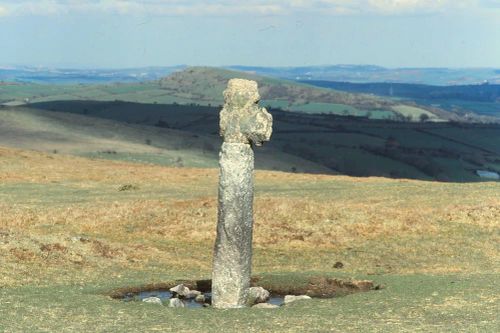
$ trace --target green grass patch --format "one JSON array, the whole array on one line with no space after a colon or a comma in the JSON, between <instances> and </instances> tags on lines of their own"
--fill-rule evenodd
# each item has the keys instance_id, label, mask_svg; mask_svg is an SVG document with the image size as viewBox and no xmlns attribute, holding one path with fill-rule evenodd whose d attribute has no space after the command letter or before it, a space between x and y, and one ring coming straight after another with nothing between
<instances>
[{"instance_id":1,"label":"green grass patch","mask_svg":"<svg viewBox=\"0 0 500 333\"><path fill-rule=\"evenodd\" d=\"M397 276L383 275L375 278L387 287L382 290L330 299L318 299L298 302L282 308L273 310L242 309L238 310L186 309L170 309L162 306L136 302L119 302L99 293L118 286L140 283L144 280L122 276L104 284L44 287L28 287L0 289L0 310L3 315L0 319L0 329L5 332L67 332L86 331L91 326L94 332L116 332L151 331L174 332L184 331L225 332L273 332L277 330L291 332L323 332L328 331L351 332L406 332L425 331L454 332L463 331L494 332L498 330L498 295L500 290L496 282L498 275L457 275L427 276L421 275ZM278 284L287 283L296 279L293 273L280 273L267 278Z\"/></svg>"}]
</instances>

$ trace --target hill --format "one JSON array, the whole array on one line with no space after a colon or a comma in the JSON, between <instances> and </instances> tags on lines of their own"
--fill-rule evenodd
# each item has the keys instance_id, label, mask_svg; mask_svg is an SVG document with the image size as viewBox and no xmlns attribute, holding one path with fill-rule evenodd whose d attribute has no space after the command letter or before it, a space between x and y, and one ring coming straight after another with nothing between
<instances>
[{"instance_id":1,"label":"hill","mask_svg":"<svg viewBox=\"0 0 500 333\"><path fill-rule=\"evenodd\" d=\"M289 81L260 76L247 73L216 68L204 67L192 67L165 77L160 82L161 87L170 93L170 95L187 97L202 103L211 103L215 105L223 104L223 100L221 92L226 88L228 80L235 78L242 78L257 81L259 84L259 90L263 104L269 104L273 106L285 106L284 109L288 109L292 106L302 105L308 102L350 104L363 108L369 107L374 109L388 107L394 104L389 101L374 97L316 88L310 86Z\"/></svg>"},{"instance_id":2,"label":"hill","mask_svg":"<svg viewBox=\"0 0 500 333\"><path fill-rule=\"evenodd\" d=\"M196 67L176 72L158 81L152 81L137 83L117 83L101 85L51 85L29 84L8 85L0 86L0 104L13 105L51 101L64 100L124 101L142 103L171 104L175 103L184 105L195 104L218 106L222 103L222 92L230 78L241 77L255 80L259 82L263 105L284 110L307 113L325 113L352 116L367 117L373 119L389 119L419 121L424 117L428 121L446 121L450 120L461 121L460 117L452 113L430 106L422 106L411 102L404 103L386 98L363 94L354 94L322 88L285 80L268 78L245 73L214 68Z\"/></svg>"},{"instance_id":3,"label":"hill","mask_svg":"<svg viewBox=\"0 0 500 333\"><path fill-rule=\"evenodd\" d=\"M428 121L459 120L454 114L436 108L419 106L414 103L406 104L389 99L366 94L354 94L328 89L323 89L291 81L260 76L248 73L207 67L193 67L170 75L160 81L160 85L172 96L194 100L203 105L219 105L223 103L222 96L220 92L224 90L229 79L239 77L254 80L258 82L263 105L285 110L309 113L325 113L366 117L374 119L404 118L419 122L421 115L425 115ZM412 112L405 112L410 106Z\"/></svg>"},{"instance_id":4,"label":"hill","mask_svg":"<svg viewBox=\"0 0 500 333\"><path fill-rule=\"evenodd\" d=\"M48 152L55 154L70 154L89 157L147 163L179 167L218 167L218 149L221 140L216 136L205 133L194 133L173 129L124 123L125 117L120 122L93 117L89 117L70 113L43 111L20 107L12 109L0 109L0 143L4 146ZM319 173L334 173L334 171L318 164L284 152L266 147L258 151L258 157L257 168L262 169L289 171L292 164L298 172ZM140 106L131 105L134 113L142 118ZM121 105L116 108L125 111Z\"/></svg>"},{"instance_id":5,"label":"hill","mask_svg":"<svg viewBox=\"0 0 500 333\"><path fill-rule=\"evenodd\" d=\"M487 177L496 178L500 173L500 126L492 124L472 124L438 121L438 115L442 112L432 108L433 113L414 105L362 94L353 94L291 82L208 68L190 68L161 80L137 84L82 85L0 85L0 99L7 102L0 109L1 142L8 146L104 158L156 163L169 166L212 167L217 166L218 136L218 114L222 100L221 92L230 77L241 76L260 81L264 105L268 104L275 118L275 129L272 142L261 151L257 150L264 157L258 159L260 168L295 172L338 173L356 176L377 176L461 182L480 181ZM335 112L324 114L284 111L283 107L314 110L337 108ZM379 107L390 107L392 111L377 109L363 113L354 106L364 104ZM405 121L384 120L382 114ZM271 107L273 103L284 105L278 108ZM422 115L431 121L421 122ZM309 99L324 101L308 103ZM355 103L349 105L332 102Z\"/></svg>"},{"instance_id":6,"label":"hill","mask_svg":"<svg viewBox=\"0 0 500 333\"><path fill-rule=\"evenodd\" d=\"M274 119L273 139L265 145L263 153L267 150L287 154L282 157L277 155L274 164L267 164L267 170L279 166L279 170L294 171L312 170L325 173L338 173L356 176L376 176L462 182L482 180L477 171L485 171L500 174L500 125L488 124L432 123L399 122L330 115L319 115L289 112L271 109ZM124 138L125 142L140 144L152 155L151 148L144 143L149 139L152 147L171 149L172 145L182 150L184 140L191 143L187 145L192 157L198 155L205 158L210 155L214 166L220 141L218 137L218 117L219 107L188 105L168 105L115 102L60 101L34 104L29 105L31 112L39 116L49 113L53 122L54 116L61 113L68 117L67 126L79 126L83 121L101 123L97 118L107 119L109 124L117 127L111 130L107 127L80 127L81 131L96 130L100 136L121 135L129 131L128 127L122 128L120 123L125 123L130 127L141 126L141 135ZM105 157L120 157L120 154L99 154ZM93 152L110 149L104 144L102 149L92 148ZM161 131L154 135L160 129L167 130L163 139ZM20 127L28 125L27 121L19 123ZM173 138L167 133L180 133ZM305 160L315 165L306 167ZM36 149L37 141L32 141L32 147ZM16 143L16 134L11 141ZM76 114L81 118L70 118ZM284 160L279 165L276 160ZM151 157L152 162L159 158ZM16 107L9 111L15 113ZM290 156L297 158L296 163ZM175 157L176 152L169 152ZM260 148L256 153L261 154Z\"/></svg>"},{"instance_id":7,"label":"hill","mask_svg":"<svg viewBox=\"0 0 500 333\"><path fill-rule=\"evenodd\" d=\"M184 68L186 66L158 67L148 67L120 69L86 69L64 68L49 68L24 66L22 67L10 67L4 68L0 67L0 85L3 81L7 82L26 83L49 84L103 84L119 82L140 82L156 80L161 78L177 70Z\"/></svg>"}]
</instances>

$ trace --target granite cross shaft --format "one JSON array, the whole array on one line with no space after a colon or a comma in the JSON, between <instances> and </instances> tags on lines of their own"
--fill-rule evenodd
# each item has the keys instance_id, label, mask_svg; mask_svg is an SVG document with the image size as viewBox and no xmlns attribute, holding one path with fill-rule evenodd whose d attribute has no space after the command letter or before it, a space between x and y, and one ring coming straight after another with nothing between
<instances>
[{"instance_id":1,"label":"granite cross shaft","mask_svg":"<svg viewBox=\"0 0 500 333\"><path fill-rule=\"evenodd\" d=\"M252 252L253 218L253 206L254 186L253 182L254 160L253 146L261 146L264 141L269 141L272 131L272 117L265 109L258 106L259 98L257 82L240 79L231 79L224 93L224 106L220 114L220 133L224 140L221 148L219 160L220 167L218 201L218 215L217 234L214 251L212 279L212 307L217 308L237 308L246 306L248 288L250 288Z\"/></svg>"}]
</instances>

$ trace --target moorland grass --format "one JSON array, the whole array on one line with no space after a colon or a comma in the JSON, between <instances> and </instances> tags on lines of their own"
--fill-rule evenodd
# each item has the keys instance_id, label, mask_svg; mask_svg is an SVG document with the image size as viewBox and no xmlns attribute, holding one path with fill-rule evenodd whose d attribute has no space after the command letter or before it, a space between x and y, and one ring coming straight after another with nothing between
<instances>
[{"instance_id":1,"label":"moorland grass","mask_svg":"<svg viewBox=\"0 0 500 333\"><path fill-rule=\"evenodd\" d=\"M307 276L320 275L347 278L369 279L386 287L382 290L336 298L299 303L273 311L251 309L222 311L208 310L177 310L141 303L123 303L106 296L112 289L185 279L210 278L212 247L215 234L217 169L185 169L107 161L0 148L0 314L0 332L63 332L193 331L304 332L311 331L366 332L465 331L494 332L498 330L499 291L500 183L464 184L267 172L256 172L254 274L275 285L298 283ZM344 264L343 269L333 268L338 260Z\"/></svg>"}]
</instances>

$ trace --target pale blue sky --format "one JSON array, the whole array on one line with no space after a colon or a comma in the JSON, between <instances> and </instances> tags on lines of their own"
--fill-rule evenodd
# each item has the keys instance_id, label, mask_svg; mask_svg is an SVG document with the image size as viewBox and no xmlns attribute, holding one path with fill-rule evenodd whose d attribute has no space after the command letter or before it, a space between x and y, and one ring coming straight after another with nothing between
<instances>
[{"instance_id":1,"label":"pale blue sky","mask_svg":"<svg viewBox=\"0 0 500 333\"><path fill-rule=\"evenodd\" d=\"M0 66L23 65L65 67L119 67L166 66L179 64L216 66L224 65L292 66L335 64L372 64L390 67L500 67L500 0L271 0L267 1L255 0L238 1L230 0L197 1L193 0L150 0L146 1L124 0L0 0Z\"/></svg>"}]
</instances>

